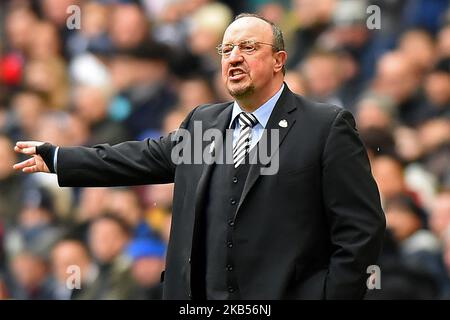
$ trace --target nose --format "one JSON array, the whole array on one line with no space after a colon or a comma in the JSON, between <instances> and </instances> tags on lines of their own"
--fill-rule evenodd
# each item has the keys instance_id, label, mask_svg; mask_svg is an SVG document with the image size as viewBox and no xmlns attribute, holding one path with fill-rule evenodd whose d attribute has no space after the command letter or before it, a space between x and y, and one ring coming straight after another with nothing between
<instances>
[{"instance_id":1,"label":"nose","mask_svg":"<svg viewBox=\"0 0 450 320\"><path fill-rule=\"evenodd\" d=\"M228 58L230 64L237 64L242 62L243 60L243 56L241 52L240 51L238 46L235 46L232 50Z\"/></svg>"}]
</instances>

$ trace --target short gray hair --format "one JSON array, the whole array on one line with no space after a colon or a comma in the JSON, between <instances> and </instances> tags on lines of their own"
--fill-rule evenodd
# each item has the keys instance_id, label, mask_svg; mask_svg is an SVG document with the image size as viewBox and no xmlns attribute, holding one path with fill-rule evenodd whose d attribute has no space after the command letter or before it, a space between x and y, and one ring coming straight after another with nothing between
<instances>
[{"instance_id":1,"label":"short gray hair","mask_svg":"<svg viewBox=\"0 0 450 320\"><path fill-rule=\"evenodd\" d=\"M234 20L235 21L239 19L247 17L251 17L259 19L264 21L270 25L271 26L274 40L273 41L274 51L278 52L279 51L284 51L285 49L285 45L283 35L281 30L276 24L264 17L260 15L252 13L242 13L238 15L237 15ZM286 71L284 65L282 70L284 75Z\"/></svg>"}]
</instances>

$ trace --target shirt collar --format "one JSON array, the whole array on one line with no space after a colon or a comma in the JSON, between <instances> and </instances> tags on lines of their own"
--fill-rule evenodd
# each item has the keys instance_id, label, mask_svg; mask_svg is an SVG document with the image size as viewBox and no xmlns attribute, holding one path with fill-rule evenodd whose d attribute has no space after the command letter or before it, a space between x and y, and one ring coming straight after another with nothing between
<instances>
[{"instance_id":1,"label":"shirt collar","mask_svg":"<svg viewBox=\"0 0 450 320\"><path fill-rule=\"evenodd\" d=\"M258 108L252 113L257 119L259 124L261 124L263 128L265 128L272 112L278 100L281 95L284 88L284 84L283 83L278 92L274 95L266 102ZM229 128L232 128L235 120L238 115L242 112L244 112L239 105L237 101L234 101L231 120L230 123Z\"/></svg>"}]
</instances>

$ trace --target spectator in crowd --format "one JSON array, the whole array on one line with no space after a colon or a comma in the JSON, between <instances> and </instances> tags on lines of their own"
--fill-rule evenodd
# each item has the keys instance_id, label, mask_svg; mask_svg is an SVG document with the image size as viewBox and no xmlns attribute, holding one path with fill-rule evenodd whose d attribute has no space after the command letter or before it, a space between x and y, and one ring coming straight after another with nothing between
<instances>
[{"instance_id":1,"label":"spectator in crowd","mask_svg":"<svg viewBox=\"0 0 450 320\"><path fill-rule=\"evenodd\" d=\"M440 295L444 294L449 288L450 283L442 257L441 252L442 248L439 240L432 232L428 230L428 216L424 209L416 204L412 198L404 195L399 195L387 200L385 208L388 228L392 230L395 238L399 246L399 252L403 262L413 269L429 275L433 280Z\"/></svg>"},{"instance_id":2,"label":"spectator in crowd","mask_svg":"<svg viewBox=\"0 0 450 320\"><path fill-rule=\"evenodd\" d=\"M92 221L103 214L106 210L111 190L106 188L82 188L79 192L77 206L74 208L73 219L69 232L71 236L86 243L88 240L89 227Z\"/></svg>"},{"instance_id":3,"label":"spectator in crowd","mask_svg":"<svg viewBox=\"0 0 450 320\"><path fill-rule=\"evenodd\" d=\"M421 115L422 99L419 95L420 78L417 70L415 66L405 54L397 51L388 53L382 56L377 65L376 75L374 81L374 92L390 97L396 105L398 110L398 120L403 124L410 126L416 126L421 119Z\"/></svg>"},{"instance_id":4,"label":"spectator in crowd","mask_svg":"<svg viewBox=\"0 0 450 320\"><path fill-rule=\"evenodd\" d=\"M111 116L115 119L123 122L126 128L134 138L138 138L147 135L153 136L157 134L161 128L162 120L175 104L176 98L170 85L168 85L169 67L168 59L171 50L158 44L147 44L136 48L121 51L111 59L111 70L112 82L117 94L112 102L111 111Z\"/></svg>"},{"instance_id":5,"label":"spectator in crowd","mask_svg":"<svg viewBox=\"0 0 450 320\"><path fill-rule=\"evenodd\" d=\"M89 126L90 134L90 138L84 142L88 145L92 145L109 142L115 144L127 140L128 134L122 124L112 120L109 117L108 110L110 99L110 94L107 88L88 86L77 86L74 90L74 101L73 101L75 112L80 117L83 122Z\"/></svg>"},{"instance_id":6,"label":"spectator in crowd","mask_svg":"<svg viewBox=\"0 0 450 320\"><path fill-rule=\"evenodd\" d=\"M150 300L158 300L162 299L162 288L161 279L164 268L166 247L162 242L152 239L134 239L128 246L125 254L132 260L131 271L133 278L136 282L139 288L137 293L139 298Z\"/></svg>"},{"instance_id":7,"label":"spectator in crowd","mask_svg":"<svg viewBox=\"0 0 450 320\"><path fill-rule=\"evenodd\" d=\"M182 112L186 115L192 110L193 106L196 106L208 103L214 103L217 99L213 89L211 85L206 78L200 75L193 75L182 80L179 85L178 91L178 103L176 108Z\"/></svg>"},{"instance_id":8,"label":"spectator in crowd","mask_svg":"<svg viewBox=\"0 0 450 320\"><path fill-rule=\"evenodd\" d=\"M360 89L364 87L373 75L378 53L374 36L367 24L368 20L368 16L366 11L370 1L362 0L345 0L336 2L336 6L333 11L330 28L318 39L318 44L324 48L331 50L344 50L350 53L356 59L358 66L358 73L354 76L358 81L354 81L354 85L358 84Z\"/></svg>"},{"instance_id":9,"label":"spectator in crowd","mask_svg":"<svg viewBox=\"0 0 450 320\"><path fill-rule=\"evenodd\" d=\"M37 23L37 19L36 15L30 8L25 6L18 5L16 6L11 6L9 11L4 25L8 42L10 52L16 52L24 56L28 51L29 42L31 31L34 27L35 23Z\"/></svg>"},{"instance_id":10,"label":"spectator in crowd","mask_svg":"<svg viewBox=\"0 0 450 320\"><path fill-rule=\"evenodd\" d=\"M293 12L295 16L295 20L298 25L298 27L293 36L293 43L292 54L289 58L288 63L288 68L294 68L309 54L310 50L314 48L317 40L321 34L327 30L331 23L334 9L337 1L333 0L321 0L317 1L311 0L293 0L292 3Z\"/></svg>"},{"instance_id":11,"label":"spectator in crowd","mask_svg":"<svg viewBox=\"0 0 450 320\"><path fill-rule=\"evenodd\" d=\"M435 44L431 35L427 31L419 29L413 29L409 30L402 35L399 40L399 51L407 56L412 65L416 68L420 76L431 69L435 61Z\"/></svg>"},{"instance_id":12,"label":"spectator in crowd","mask_svg":"<svg viewBox=\"0 0 450 320\"><path fill-rule=\"evenodd\" d=\"M424 152L422 144L417 130L410 127L404 126L396 126L394 130L395 142L396 146L395 147L397 153L404 161L412 163L416 162L422 157Z\"/></svg>"},{"instance_id":13,"label":"spectator in crowd","mask_svg":"<svg viewBox=\"0 0 450 320\"><path fill-rule=\"evenodd\" d=\"M438 299L440 296L440 290L436 281L430 273L419 269L411 265L405 261L399 251L398 244L393 240L388 228L386 236L383 253L378 263L378 265L382 271L381 279L381 290L369 290L365 298L369 300L425 300Z\"/></svg>"},{"instance_id":14,"label":"spectator in crowd","mask_svg":"<svg viewBox=\"0 0 450 320\"><path fill-rule=\"evenodd\" d=\"M14 226L17 221L16 218L20 211L22 206L24 186L23 177L19 175L11 169L11 164L17 161L17 155L12 153L10 149L12 142L7 136L0 134L0 220L4 225L8 229Z\"/></svg>"},{"instance_id":15,"label":"spectator in crowd","mask_svg":"<svg viewBox=\"0 0 450 320\"><path fill-rule=\"evenodd\" d=\"M37 60L42 59L44 60L54 58L59 56L61 52L61 48L60 39L56 27L52 24L48 22L38 22L33 25L33 36L29 38L28 49L28 57L31 59L35 59Z\"/></svg>"},{"instance_id":16,"label":"spectator in crowd","mask_svg":"<svg viewBox=\"0 0 450 320\"><path fill-rule=\"evenodd\" d=\"M119 3L112 8L109 33L112 41L113 46L117 49L122 50L132 49L142 45L151 40L150 25L139 5L131 2L129 3Z\"/></svg>"},{"instance_id":17,"label":"spectator in crowd","mask_svg":"<svg viewBox=\"0 0 450 320\"><path fill-rule=\"evenodd\" d=\"M342 82L341 72L338 57L334 54L330 52L313 52L306 58L302 68L302 74L305 80L305 86L309 97L320 102L334 104L342 107L343 103L337 94Z\"/></svg>"},{"instance_id":18,"label":"spectator in crowd","mask_svg":"<svg viewBox=\"0 0 450 320\"><path fill-rule=\"evenodd\" d=\"M124 251L130 240L131 232L130 226L122 219L116 215L106 214L95 218L90 225L89 230L89 248L96 262L99 266L99 272L98 276L90 286L88 291L83 293L83 299L131 299L136 288L136 285L131 276L130 263L124 256Z\"/></svg>"},{"instance_id":19,"label":"spectator in crowd","mask_svg":"<svg viewBox=\"0 0 450 320\"><path fill-rule=\"evenodd\" d=\"M443 191L436 196L430 216L430 225L431 229L437 237L443 240L445 238L447 230L449 230L450 226L450 191Z\"/></svg>"},{"instance_id":20,"label":"spectator in crowd","mask_svg":"<svg viewBox=\"0 0 450 320\"><path fill-rule=\"evenodd\" d=\"M57 28L59 36L63 44L63 49L64 56L68 56L68 52L67 45L70 35L74 33L74 29L70 29L67 27L68 17L68 8L70 8L73 10L71 6L77 6L79 9L84 0L42 0L39 6L40 15L47 21L53 24Z\"/></svg>"},{"instance_id":21,"label":"spectator in crowd","mask_svg":"<svg viewBox=\"0 0 450 320\"><path fill-rule=\"evenodd\" d=\"M443 118L435 118L427 121L420 125L418 129L418 133L424 152L423 158L422 160L429 172L435 175L441 184L444 185L449 176L450 156L450 120Z\"/></svg>"},{"instance_id":22,"label":"spectator in crowd","mask_svg":"<svg viewBox=\"0 0 450 320\"><path fill-rule=\"evenodd\" d=\"M141 201L136 192L131 189L122 188L118 188L112 190L108 198L106 210L121 217L132 229L132 239L137 239L144 238L148 239L159 238L154 229L153 231L149 223L148 223L143 210Z\"/></svg>"},{"instance_id":23,"label":"spectator in crowd","mask_svg":"<svg viewBox=\"0 0 450 320\"><path fill-rule=\"evenodd\" d=\"M12 257L23 251L31 251L44 257L48 256L51 248L61 235L63 231L57 222L55 209L51 193L47 190L43 188L27 189L23 197L23 207L18 216L17 227L9 228L6 234L6 244L5 248L7 252L8 257Z\"/></svg>"},{"instance_id":24,"label":"spectator in crowd","mask_svg":"<svg viewBox=\"0 0 450 320\"><path fill-rule=\"evenodd\" d=\"M99 275L99 268L93 261L84 242L74 239L66 238L68 239L62 239L56 243L51 252L51 266L53 279L52 286L55 299L60 300L78 300L88 296L90 288Z\"/></svg>"},{"instance_id":25,"label":"spectator in crowd","mask_svg":"<svg viewBox=\"0 0 450 320\"><path fill-rule=\"evenodd\" d=\"M295 70L290 70L289 72L288 70L285 76L285 81L291 89L294 92L298 94L306 95L305 79L301 76L300 72L299 72Z\"/></svg>"},{"instance_id":26,"label":"spectator in crowd","mask_svg":"<svg viewBox=\"0 0 450 320\"><path fill-rule=\"evenodd\" d=\"M73 31L75 32L69 35L66 46L68 55L74 58L85 53L89 50L96 50L105 53L112 50L112 42L108 35L108 24L109 8L102 4L97 2L84 2L80 10L82 13L80 22L83 27Z\"/></svg>"},{"instance_id":27,"label":"spectator in crowd","mask_svg":"<svg viewBox=\"0 0 450 320\"><path fill-rule=\"evenodd\" d=\"M450 20L447 25L442 28L439 32L437 36L437 57L442 59L450 57Z\"/></svg>"},{"instance_id":28,"label":"spectator in crowd","mask_svg":"<svg viewBox=\"0 0 450 320\"><path fill-rule=\"evenodd\" d=\"M221 40L224 32L226 28L232 20L232 14L230 9L224 4L213 2L214 3L207 4L201 7L192 14L190 22L190 32L187 40L191 52L199 57L201 67L207 74L211 74L216 71L220 60L216 53L216 46Z\"/></svg>"},{"instance_id":29,"label":"spectator in crowd","mask_svg":"<svg viewBox=\"0 0 450 320\"><path fill-rule=\"evenodd\" d=\"M26 58L28 52L30 35L34 26L37 22L37 16L30 8L20 5L15 6L11 6L5 21L4 26L7 42L5 42L6 46L2 50L6 54L2 60L3 73L1 77L6 84L15 87L20 85L25 66Z\"/></svg>"},{"instance_id":30,"label":"spectator in crowd","mask_svg":"<svg viewBox=\"0 0 450 320\"><path fill-rule=\"evenodd\" d=\"M367 94L358 101L356 108L356 118L359 130L364 130L370 128L377 128L390 130L394 128L396 116L396 109L393 101L389 98L381 95L371 94Z\"/></svg>"},{"instance_id":31,"label":"spectator in crowd","mask_svg":"<svg viewBox=\"0 0 450 320\"><path fill-rule=\"evenodd\" d=\"M172 203L174 188L174 184L164 184L160 185L149 185L144 187L143 200L147 204L146 217L153 229L164 239L168 242L171 221L172 207Z\"/></svg>"},{"instance_id":32,"label":"spectator in crowd","mask_svg":"<svg viewBox=\"0 0 450 320\"><path fill-rule=\"evenodd\" d=\"M68 79L64 62L60 57L52 57L50 58L42 59L32 59L26 64L24 72L24 82L30 89L35 90L46 96L48 105L47 107L54 110L60 110L67 107L68 99Z\"/></svg>"},{"instance_id":33,"label":"spectator in crowd","mask_svg":"<svg viewBox=\"0 0 450 320\"><path fill-rule=\"evenodd\" d=\"M427 113L426 118L442 117L443 118L450 119L450 56L449 58L443 59L437 62L433 69L426 75L424 82L424 86L427 102L427 107L425 112Z\"/></svg>"},{"instance_id":34,"label":"spectator in crowd","mask_svg":"<svg viewBox=\"0 0 450 320\"><path fill-rule=\"evenodd\" d=\"M51 287L51 281L49 275L49 267L45 258L35 253L27 251L21 251L11 258L9 268L11 272L10 279L7 281L9 290L9 294L12 299L27 300L48 300L54 298Z\"/></svg>"},{"instance_id":35,"label":"spectator in crowd","mask_svg":"<svg viewBox=\"0 0 450 320\"><path fill-rule=\"evenodd\" d=\"M403 165L397 158L392 155L380 155L382 156L375 157L372 161L372 168L373 174L378 186L382 200L385 200L396 195L404 193L409 193L407 186L404 179L404 169Z\"/></svg>"},{"instance_id":36,"label":"spectator in crowd","mask_svg":"<svg viewBox=\"0 0 450 320\"><path fill-rule=\"evenodd\" d=\"M16 93L12 98L11 105L12 103L12 112L9 121L10 121L8 130L11 135L18 139L21 137L31 137L36 134L39 126L39 120L42 114L44 114L47 108L46 96L37 91L31 90L24 90Z\"/></svg>"},{"instance_id":37,"label":"spectator in crowd","mask_svg":"<svg viewBox=\"0 0 450 320\"><path fill-rule=\"evenodd\" d=\"M439 255L439 243L437 239L428 229L428 217L426 211L415 203L415 201L409 196L402 194L400 194L387 199L384 209L385 211L387 222L387 227L391 230L395 240L399 245L402 252L405 256L415 254L420 251L425 251Z\"/></svg>"}]
</instances>

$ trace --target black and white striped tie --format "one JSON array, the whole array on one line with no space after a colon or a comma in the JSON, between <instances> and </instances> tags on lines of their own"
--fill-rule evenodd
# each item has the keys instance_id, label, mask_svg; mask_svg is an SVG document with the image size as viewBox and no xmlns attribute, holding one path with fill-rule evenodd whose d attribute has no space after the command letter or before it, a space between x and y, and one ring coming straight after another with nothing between
<instances>
[{"instance_id":1,"label":"black and white striped tie","mask_svg":"<svg viewBox=\"0 0 450 320\"><path fill-rule=\"evenodd\" d=\"M243 161L245 157L248 153L250 148L251 142L251 137L252 129L258 122L255 116L250 113L241 112L238 116L240 126L240 130L238 138L236 143L233 149L233 157L234 167L237 168Z\"/></svg>"}]
</instances>

